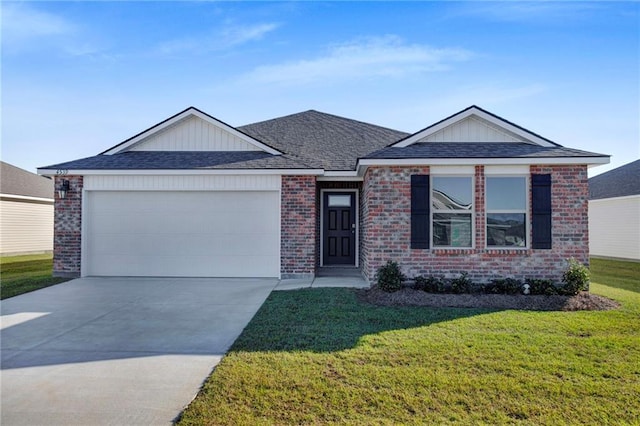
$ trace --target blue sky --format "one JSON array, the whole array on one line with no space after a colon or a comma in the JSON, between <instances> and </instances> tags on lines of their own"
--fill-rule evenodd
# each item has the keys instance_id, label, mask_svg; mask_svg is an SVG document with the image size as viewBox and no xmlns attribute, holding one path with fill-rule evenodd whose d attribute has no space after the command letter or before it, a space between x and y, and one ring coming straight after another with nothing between
<instances>
[{"instance_id":1,"label":"blue sky","mask_svg":"<svg viewBox=\"0 0 640 426\"><path fill-rule=\"evenodd\" d=\"M97 154L191 105L197 107L227 123L236 126L312 109L412 132L475 104L563 145L612 155L611 164L590 170L591 176L640 158L640 4L636 2L276 2L199 2L2 2L2 160L34 172L38 167Z\"/></svg>"}]
</instances>

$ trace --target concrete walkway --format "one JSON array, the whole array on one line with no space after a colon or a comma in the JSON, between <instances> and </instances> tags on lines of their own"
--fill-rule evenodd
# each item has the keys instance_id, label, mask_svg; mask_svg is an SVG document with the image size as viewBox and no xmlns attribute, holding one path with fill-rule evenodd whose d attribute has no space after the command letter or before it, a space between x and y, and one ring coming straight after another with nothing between
<instances>
[{"instance_id":1,"label":"concrete walkway","mask_svg":"<svg viewBox=\"0 0 640 426\"><path fill-rule=\"evenodd\" d=\"M363 277L359 276L337 276L335 277L327 276L320 277L299 279L285 279L280 281L274 290L293 290L305 288L341 287L356 288L366 288L370 287L369 283L365 281Z\"/></svg>"},{"instance_id":2,"label":"concrete walkway","mask_svg":"<svg viewBox=\"0 0 640 426\"><path fill-rule=\"evenodd\" d=\"M168 425L194 397L205 379L251 319L278 282L274 279L218 279L84 278L1 301L1 425Z\"/></svg>"}]
</instances>

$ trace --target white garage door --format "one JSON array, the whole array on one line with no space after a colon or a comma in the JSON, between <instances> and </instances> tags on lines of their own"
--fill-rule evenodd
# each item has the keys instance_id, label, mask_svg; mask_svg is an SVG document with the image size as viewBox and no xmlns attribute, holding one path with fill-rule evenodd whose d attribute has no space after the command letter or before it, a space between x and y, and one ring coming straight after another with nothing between
<instances>
[{"instance_id":1,"label":"white garage door","mask_svg":"<svg viewBox=\"0 0 640 426\"><path fill-rule=\"evenodd\" d=\"M274 191L250 191L236 192L208 191L204 192L90 191L86 195L84 215L86 235L84 249L85 275L102 276L174 276L197 277L279 277L279 193Z\"/></svg>"}]
</instances>

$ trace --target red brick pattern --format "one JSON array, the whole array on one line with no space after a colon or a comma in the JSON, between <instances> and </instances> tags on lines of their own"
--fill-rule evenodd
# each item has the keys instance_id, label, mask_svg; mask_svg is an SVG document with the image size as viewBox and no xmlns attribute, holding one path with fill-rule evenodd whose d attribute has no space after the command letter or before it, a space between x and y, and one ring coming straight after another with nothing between
<instances>
[{"instance_id":1,"label":"red brick pattern","mask_svg":"<svg viewBox=\"0 0 640 426\"><path fill-rule=\"evenodd\" d=\"M66 276L75 277L80 276L81 268L81 234L82 202L83 176L61 176L55 178L55 187L56 189L61 185L63 180L69 180L70 185L70 189L64 199L59 198L57 190L55 191L54 208L54 251L53 276Z\"/></svg>"},{"instance_id":2,"label":"red brick pattern","mask_svg":"<svg viewBox=\"0 0 640 426\"><path fill-rule=\"evenodd\" d=\"M371 167L366 173L363 188L363 215L362 222L363 244L363 273L372 281L377 269L388 260L396 260L409 278L419 274L452 277L466 271L475 282L486 282L497 277L534 278L545 278L560 281L568 257L574 257L584 264L588 264L588 187L586 166L531 166L531 173L550 173L552 177L552 250L516 249L487 249L485 240L484 171L483 166L475 166L475 200L476 228L475 249L410 249L410 177L414 174L429 174L429 167Z\"/></svg>"},{"instance_id":3,"label":"red brick pattern","mask_svg":"<svg viewBox=\"0 0 640 426\"><path fill-rule=\"evenodd\" d=\"M308 276L315 274L317 236L316 219L317 212L316 207L316 181L315 176L282 176L281 199L281 278L292 278Z\"/></svg>"}]
</instances>

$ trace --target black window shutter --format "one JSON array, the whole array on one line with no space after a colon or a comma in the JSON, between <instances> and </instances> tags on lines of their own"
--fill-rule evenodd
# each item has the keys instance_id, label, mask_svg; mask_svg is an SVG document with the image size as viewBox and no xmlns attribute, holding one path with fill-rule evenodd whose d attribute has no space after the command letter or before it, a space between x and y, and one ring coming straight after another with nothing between
<instances>
[{"instance_id":1,"label":"black window shutter","mask_svg":"<svg viewBox=\"0 0 640 426\"><path fill-rule=\"evenodd\" d=\"M551 174L532 174L532 249L552 249L551 219Z\"/></svg>"},{"instance_id":2,"label":"black window shutter","mask_svg":"<svg viewBox=\"0 0 640 426\"><path fill-rule=\"evenodd\" d=\"M429 249L430 243L430 228L429 224L430 206L430 186L429 175L411 175L411 249Z\"/></svg>"}]
</instances>

